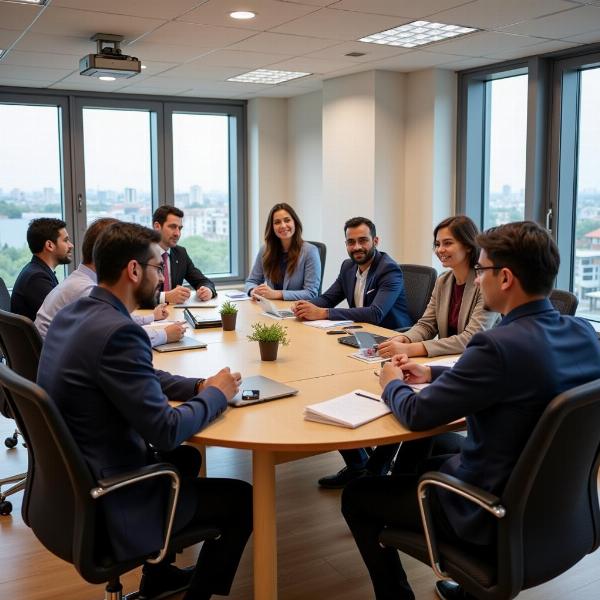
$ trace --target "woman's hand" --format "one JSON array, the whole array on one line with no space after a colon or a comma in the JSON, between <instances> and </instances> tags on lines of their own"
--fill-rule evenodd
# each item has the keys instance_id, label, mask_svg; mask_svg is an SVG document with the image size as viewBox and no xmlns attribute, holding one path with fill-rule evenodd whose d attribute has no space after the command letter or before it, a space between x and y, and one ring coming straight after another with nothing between
<instances>
[{"instance_id":1,"label":"woman's hand","mask_svg":"<svg viewBox=\"0 0 600 600\"><path fill-rule=\"evenodd\" d=\"M275 290L268 286L267 284L263 283L254 288L251 293L252 297L256 295L269 299L274 300L279 300L283 299L283 295L281 290Z\"/></svg>"},{"instance_id":2,"label":"woman's hand","mask_svg":"<svg viewBox=\"0 0 600 600\"><path fill-rule=\"evenodd\" d=\"M379 356L383 358L390 358L397 354L403 354L407 353L407 346L409 342L408 338L402 335L398 335L378 344L377 348Z\"/></svg>"}]
</instances>

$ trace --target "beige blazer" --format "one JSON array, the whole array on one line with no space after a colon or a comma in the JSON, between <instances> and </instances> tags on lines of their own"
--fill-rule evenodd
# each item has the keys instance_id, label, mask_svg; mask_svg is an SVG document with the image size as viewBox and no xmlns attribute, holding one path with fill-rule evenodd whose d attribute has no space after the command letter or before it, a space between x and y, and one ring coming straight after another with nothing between
<instances>
[{"instance_id":1,"label":"beige blazer","mask_svg":"<svg viewBox=\"0 0 600 600\"><path fill-rule=\"evenodd\" d=\"M473 335L480 331L492 328L495 324L499 317L498 313L491 312L484 309L483 298L478 286L474 285L475 273L471 268L467 279L459 313L457 334L448 338L448 316L454 276L451 270L442 273L437 279L428 305L422 317L410 330L403 334L412 342L422 342L426 349L427 355L431 357L442 355L462 353Z\"/></svg>"}]
</instances>

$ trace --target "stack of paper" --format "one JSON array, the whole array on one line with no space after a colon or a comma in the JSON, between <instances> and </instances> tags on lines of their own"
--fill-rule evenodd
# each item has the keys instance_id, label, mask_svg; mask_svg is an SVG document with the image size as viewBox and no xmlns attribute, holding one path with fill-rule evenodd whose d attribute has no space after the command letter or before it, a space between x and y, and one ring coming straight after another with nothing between
<instances>
[{"instance_id":1,"label":"stack of paper","mask_svg":"<svg viewBox=\"0 0 600 600\"><path fill-rule=\"evenodd\" d=\"M205 301L202 301L193 294L190 298L183 303L173 305L176 308L215 308L220 305L218 299L213 299Z\"/></svg>"},{"instance_id":2,"label":"stack of paper","mask_svg":"<svg viewBox=\"0 0 600 600\"><path fill-rule=\"evenodd\" d=\"M366 391L358 389L344 395L319 403L306 406L304 410L304 419L317 422L351 428L356 428L391 412L389 408L382 402L378 396Z\"/></svg>"},{"instance_id":3,"label":"stack of paper","mask_svg":"<svg viewBox=\"0 0 600 600\"><path fill-rule=\"evenodd\" d=\"M226 297L231 300L239 301L250 300L251 298L244 291L236 290L227 290L223 292Z\"/></svg>"},{"instance_id":4,"label":"stack of paper","mask_svg":"<svg viewBox=\"0 0 600 600\"><path fill-rule=\"evenodd\" d=\"M340 320L336 321L330 320L316 320L312 321L303 321L303 324L312 327L323 329L348 325L349 325L354 321L348 320Z\"/></svg>"}]
</instances>

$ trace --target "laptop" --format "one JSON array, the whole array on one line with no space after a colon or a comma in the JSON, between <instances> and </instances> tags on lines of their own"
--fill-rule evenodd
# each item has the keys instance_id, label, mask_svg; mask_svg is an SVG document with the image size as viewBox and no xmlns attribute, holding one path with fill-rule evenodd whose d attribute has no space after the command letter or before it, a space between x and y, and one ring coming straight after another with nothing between
<instances>
[{"instance_id":1,"label":"laptop","mask_svg":"<svg viewBox=\"0 0 600 600\"><path fill-rule=\"evenodd\" d=\"M153 347L155 351L162 352L169 352L181 350L193 349L206 348L207 344L189 336L183 336L179 341L167 343Z\"/></svg>"},{"instance_id":2,"label":"laptop","mask_svg":"<svg viewBox=\"0 0 600 600\"><path fill-rule=\"evenodd\" d=\"M291 318L295 318L294 314L291 310L283 309L277 309L271 301L266 298L257 295L255 296L263 310L266 313L281 319Z\"/></svg>"},{"instance_id":3,"label":"laptop","mask_svg":"<svg viewBox=\"0 0 600 600\"><path fill-rule=\"evenodd\" d=\"M376 344L382 343L388 339L387 337L376 334L364 332L358 332L361 337L365 335L369 336L370 339L365 338L360 342L357 340L356 333L352 335L342 337L337 339L339 343L350 346L354 348L371 347Z\"/></svg>"},{"instance_id":4,"label":"laptop","mask_svg":"<svg viewBox=\"0 0 600 600\"><path fill-rule=\"evenodd\" d=\"M258 375L244 378L241 383L238 394L228 403L232 406L237 407L251 405L294 395L298 393L296 389L263 376Z\"/></svg>"}]
</instances>

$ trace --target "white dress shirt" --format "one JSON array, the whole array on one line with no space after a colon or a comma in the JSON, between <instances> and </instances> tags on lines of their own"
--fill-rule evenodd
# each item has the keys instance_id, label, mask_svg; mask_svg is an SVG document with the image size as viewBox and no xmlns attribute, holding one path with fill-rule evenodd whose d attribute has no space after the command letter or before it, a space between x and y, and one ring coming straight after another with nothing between
<instances>
[{"instance_id":1,"label":"white dress shirt","mask_svg":"<svg viewBox=\"0 0 600 600\"><path fill-rule=\"evenodd\" d=\"M367 278L370 266L361 273L360 268L357 268L356 277L356 281L354 291L354 303L357 308L363 307L365 288Z\"/></svg>"}]
</instances>

